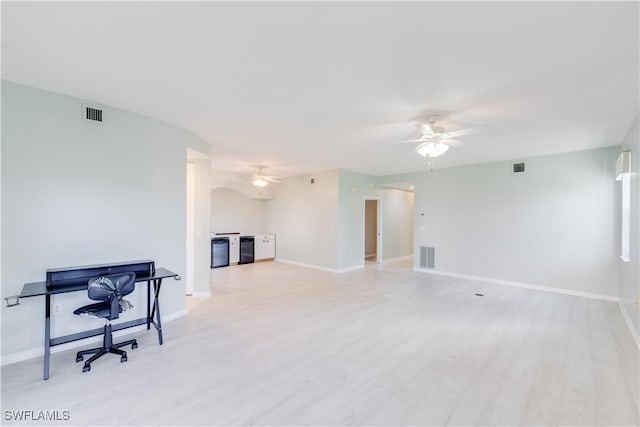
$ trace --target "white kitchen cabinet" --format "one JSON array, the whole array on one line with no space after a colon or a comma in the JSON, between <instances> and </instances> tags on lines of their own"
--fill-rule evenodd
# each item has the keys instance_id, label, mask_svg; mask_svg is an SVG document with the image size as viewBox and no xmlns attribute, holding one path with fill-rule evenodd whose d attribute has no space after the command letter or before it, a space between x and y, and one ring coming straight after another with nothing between
<instances>
[{"instance_id":1,"label":"white kitchen cabinet","mask_svg":"<svg viewBox=\"0 0 640 427\"><path fill-rule=\"evenodd\" d=\"M276 252L275 245L275 235L273 234L268 234L270 235L265 235L264 257L264 258L269 259L274 259L275 257Z\"/></svg>"},{"instance_id":2,"label":"white kitchen cabinet","mask_svg":"<svg viewBox=\"0 0 640 427\"><path fill-rule=\"evenodd\" d=\"M260 234L255 236L254 246L255 256L255 260L267 260L275 258L275 235L271 234Z\"/></svg>"},{"instance_id":3,"label":"white kitchen cabinet","mask_svg":"<svg viewBox=\"0 0 640 427\"><path fill-rule=\"evenodd\" d=\"M229 264L238 264L240 256L240 251L239 236L229 236Z\"/></svg>"}]
</instances>

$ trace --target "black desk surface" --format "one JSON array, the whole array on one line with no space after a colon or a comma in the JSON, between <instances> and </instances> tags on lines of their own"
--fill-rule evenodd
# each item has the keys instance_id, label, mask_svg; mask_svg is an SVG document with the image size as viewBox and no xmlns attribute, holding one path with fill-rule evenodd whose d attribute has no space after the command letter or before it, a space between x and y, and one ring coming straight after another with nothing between
<instances>
[{"instance_id":1,"label":"black desk surface","mask_svg":"<svg viewBox=\"0 0 640 427\"><path fill-rule=\"evenodd\" d=\"M86 290L88 287L88 283L89 277L86 282L78 284L76 279L73 281L76 283L67 286L61 285L47 288L45 281L28 283L24 284L19 298L65 293ZM136 282L140 282L173 277L177 277L179 275L164 268L157 268L154 275L145 277L143 276L136 276Z\"/></svg>"}]
</instances>

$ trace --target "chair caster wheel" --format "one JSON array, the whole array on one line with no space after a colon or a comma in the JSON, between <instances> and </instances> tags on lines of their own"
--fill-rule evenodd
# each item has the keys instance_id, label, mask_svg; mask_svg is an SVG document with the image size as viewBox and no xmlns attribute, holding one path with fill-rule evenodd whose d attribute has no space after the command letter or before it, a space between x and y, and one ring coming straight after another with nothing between
<instances>
[{"instance_id":1,"label":"chair caster wheel","mask_svg":"<svg viewBox=\"0 0 640 427\"><path fill-rule=\"evenodd\" d=\"M138 344L137 343L133 343L131 347L133 349L134 349L138 348Z\"/></svg>"},{"instance_id":2,"label":"chair caster wheel","mask_svg":"<svg viewBox=\"0 0 640 427\"><path fill-rule=\"evenodd\" d=\"M84 360L84 357L82 355L78 355L76 358L76 363L80 362Z\"/></svg>"},{"instance_id":3,"label":"chair caster wheel","mask_svg":"<svg viewBox=\"0 0 640 427\"><path fill-rule=\"evenodd\" d=\"M121 363L127 362L127 360L128 360L126 355L121 356L121 360L120 358Z\"/></svg>"},{"instance_id":4,"label":"chair caster wheel","mask_svg":"<svg viewBox=\"0 0 640 427\"><path fill-rule=\"evenodd\" d=\"M91 368L90 365L85 365L82 370L83 372L87 372L90 371Z\"/></svg>"}]
</instances>

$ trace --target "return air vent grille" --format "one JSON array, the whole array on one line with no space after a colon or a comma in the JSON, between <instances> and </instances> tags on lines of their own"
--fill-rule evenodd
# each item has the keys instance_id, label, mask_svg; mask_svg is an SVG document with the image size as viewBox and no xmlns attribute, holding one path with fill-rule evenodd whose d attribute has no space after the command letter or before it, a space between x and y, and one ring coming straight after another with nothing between
<instances>
[{"instance_id":1,"label":"return air vent grille","mask_svg":"<svg viewBox=\"0 0 640 427\"><path fill-rule=\"evenodd\" d=\"M102 122L103 120L103 111L100 109L92 107L87 105L83 105L83 117L85 120L98 122Z\"/></svg>"},{"instance_id":2,"label":"return air vent grille","mask_svg":"<svg viewBox=\"0 0 640 427\"><path fill-rule=\"evenodd\" d=\"M435 247L428 247L420 246L420 268L428 268L432 269L435 268Z\"/></svg>"}]
</instances>

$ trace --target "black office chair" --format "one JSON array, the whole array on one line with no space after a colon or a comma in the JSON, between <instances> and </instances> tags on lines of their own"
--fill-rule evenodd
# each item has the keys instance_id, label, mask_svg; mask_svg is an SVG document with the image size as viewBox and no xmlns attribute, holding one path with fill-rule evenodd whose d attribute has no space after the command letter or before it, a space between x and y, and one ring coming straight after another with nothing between
<instances>
[{"instance_id":1,"label":"black office chair","mask_svg":"<svg viewBox=\"0 0 640 427\"><path fill-rule=\"evenodd\" d=\"M131 345L132 350L138 347L136 339L116 344L113 343L112 330L110 321L119 318L119 314L132 307L131 303L121 297L132 293L135 287L135 273L131 272L122 273L100 276L89 280L88 291L88 297L93 300L102 301L75 309L74 314L82 316L87 316L106 319L104 330L103 346L96 348L77 352L76 362L83 361L84 355L95 354L84 363L83 372L90 371L92 362L108 353L113 353L121 356L120 362L127 362L127 353L119 348Z\"/></svg>"}]
</instances>

